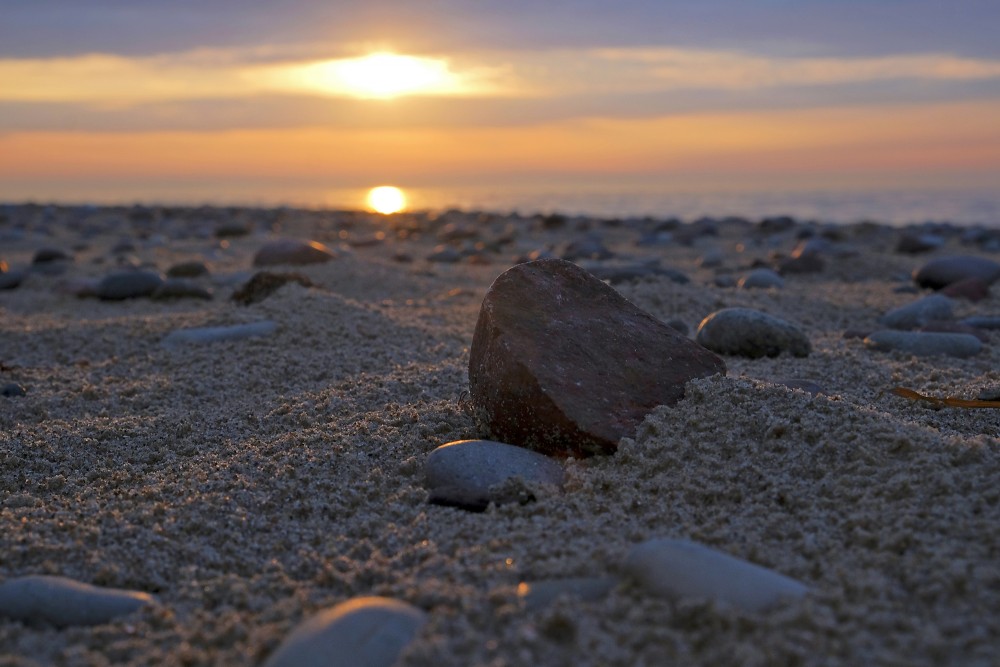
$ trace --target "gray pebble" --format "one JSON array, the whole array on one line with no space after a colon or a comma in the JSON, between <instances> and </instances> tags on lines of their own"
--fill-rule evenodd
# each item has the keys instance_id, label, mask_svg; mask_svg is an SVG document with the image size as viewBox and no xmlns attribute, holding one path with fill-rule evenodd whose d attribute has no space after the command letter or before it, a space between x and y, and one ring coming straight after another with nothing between
<instances>
[{"instance_id":1,"label":"gray pebble","mask_svg":"<svg viewBox=\"0 0 1000 667\"><path fill-rule=\"evenodd\" d=\"M101 588L60 576L31 575L8 580L0 585L0 615L27 622L46 622L58 626L99 625L135 611L144 606L155 602L154 598L146 593L121 589Z\"/></svg>"},{"instance_id":2,"label":"gray pebble","mask_svg":"<svg viewBox=\"0 0 1000 667\"><path fill-rule=\"evenodd\" d=\"M691 541L664 538L649 540L633 547L625 560L624 569L645 591L674 600L689 598L705 598L729 604L748 611L760 611L772 606L784 598L802 598L809 589L802 583L771 570Z\"/></svg>"},{"instance_id":3,"label":"gray pebble","mask_svg":"<svg viewBox=\"0 0 1000 667\"><path fill-rule=\"evenodd\" d=\"M155 272L142 270L126 270L112 273L101 279L97 285L96 290L97 297L104 300L121 300L149 296L162 284L163 280L159 274Z\"/></svg>"},{"instance_id":4,"label":"gray pebble","mask_svg":"<svg viewBox=\"0 0 1000 667\"><path fill-rule=\"evenodd\" d=\"M323 611L300 624L282 643L262 667L389 667L395 663L402 650L410 643L426 622L426 614L412 605L400 601L382 597L359 597Z\"/></svg>"},{"instance_id":5,"label":"gray pebble","mask_svg":"<svg viewBox=\"0 0 1000 667\"><path fill-rule=\"evenodd\" d=\"M977 355L982 350L982 342L975 336L963 333L918 332L891 330L875 331L864 339L865 347L881 351L896 350L918 356L950 356L962 358Z\"/></svg>"},{"instance_id":6,"label":"gray pebble","mask_svg":"<svg viewBox=\"0 0 1000 667\"><path fill-rule=\"evenodd\" d=\"M520 447L488 440L465 440L442 445L431 452L426 461L424 469L426 484L430 491L430 502L479 511L485 509L491 502L500 503L514 501L503 484L514 477L524 482L562 486L563 470L559 462L539 453Z\"/></svg>"},{"instance_id":7,"label":"gray pebble","mask_svg":"<svg viewBox=\"0 0 1000 667\"><path fill-rule=\"evenodd\" d=\"M880 318L880 324L891 329L907 330L917 328L931 322L949 320L953 319L953 309L954 301L949 297L939 294L933 294L889 311Z\"/></svg>"},{"instance_id":8,"label":"gray pebble","mask_svg":"<svg viewBox=\"0 0 1000 667\"><path fill-rule=\"evenodd\" d=\"M765 268L759 268L751 271L739 279L737 286L742 289L763 288L782 288L784 285L784 280L779 274L771 269Z\"/></svg>"},{"instance_id":9,"label":"gray pebble","mask_svg":"<svg viewBox=\"0 0 1000 667\"><path fill-rule=\"evenodd\" d=\"M196 328L182 329L171 332L160 343L165 346L170 346L180 344L201 344L239 340L269 335L277 331L277 323L270 320L227 326Z\"/></svg>"},{"instance_id":10,"label":"gray pebble","mask_svg":"<svg viewBox=\"0 0 1000 667\"><path fill-rule=\"evenodd\" d=\"M713 352L756 358L767 356L772 357L786 351L798 357L807 356L811 350L809 339L800 328L782 319L749 308L725 308L711 314L700 323L695 341Z\"/></svg>"},{"instance_id":11,"label":"gray pebble","mask_svg":"<svg viewBox=\"0 0 1000 667\"><path fill-rule=\"evenodd\" d=\"M0 273L0 290L5 290L17 288L23 282L26 277L28 272L22 269L18 269Z\"/></svg>"}]
</instances>

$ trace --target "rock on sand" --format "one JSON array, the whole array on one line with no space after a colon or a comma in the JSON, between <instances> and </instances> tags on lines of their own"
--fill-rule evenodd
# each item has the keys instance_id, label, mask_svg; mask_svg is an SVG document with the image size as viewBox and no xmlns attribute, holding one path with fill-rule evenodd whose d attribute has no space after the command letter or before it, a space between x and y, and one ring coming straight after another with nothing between
<instances>
[{"instance_id":1,"label":"rock on sand","mask_svg":"<svg viewBox=\"0 0 1000 667\"><path fill-rule=\"evenodd\" d=\"M133 612L144 606L156 602L148 593L118 589L98 587L60 576L30 575L7 580L0 587L0 615L27 622L45 622L58 626L99 625Z\"/></svg>"},{"instance_id":2,"label":"rock on sand","mask_svg":"<svg viewBox=\"0 0 1000 667\"><path fill-rule=\"evenodd\" d=\"M483 300L472 344L469 369L471 402L495 439L554 455L588 455L614 452L620 439L631 434L654 406L676 403L683 395L686 381L725 372L725 362L622 297L614 289L572 263L554 258L514 266L496 279Z\"/></svg>"}]
</instances>

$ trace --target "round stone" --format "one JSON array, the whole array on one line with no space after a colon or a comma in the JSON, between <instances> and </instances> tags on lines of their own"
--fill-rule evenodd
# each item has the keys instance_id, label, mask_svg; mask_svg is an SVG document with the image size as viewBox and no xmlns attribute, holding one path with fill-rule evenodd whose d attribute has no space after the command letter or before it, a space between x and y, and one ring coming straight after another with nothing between
<instances>
[{"instance_id":1,"label":"round stone","mask_svg":"<svg viewBox=\"0 0 1000 667\"><path fill-rule=\"evenodd\" d=\"M695 341L713 352L754 358L766 356L771 357L787 352L798 357L807 356L811 350L810 340L799 327L784 320L753 309L736 307L722 309L711 314L700 323Z\"/></svg>"},{"instance_id":2,"label":"round stone","mask_svg":"<svg viewBox=\"0 0 1000 667\"><path fill-rule=\"evenodd\" d=\"M355 598L319 613L299 625L264 663L264 667L353 667L359 665L370 667L389 667L395 663L402 650L410 643L426 622L426 613L407 603L383 597L362 597Z\"/></svg>"},{"instance_id":3,"label":"round stone","mask_svg":"<svg viewBox=\"0 0 1000 667\"><path fill-rule=\"evenodd\" d=\"M881 351L895 350L921 357L930 356L950 356L962 358L976 355L982 350L982 342L975 336L963 333L916 332L911 331L884 330L871 333L864 341L866 347Z\"/></svg>"},{"instance_id":4,"label":"round stone","mask_svg":"<svg viewBox=\"0 0 1000 667\"><path fill-rule=\"evenodd\" d=\"M881 324L886 327L903 330L916 328L934 321L945 321L953 318L953 299L941 294L933 294L887 312L880 320Z\"/></svg>"},{"instance_id":5,"label":"round stone","mask_svg":"<svg viewBox=\"0 0 1000 667\"><path fill-rule=\"evenodd\" d=\"M430 499L432 503L478 510L485 509L491 501L499 504L516 500L504 483L513 478L532 484L545 484L558 487L563 483L563 469L559 462L537 452L504 443L486 440L465 440L446 444L437 448L428 456L424 469L426 483L431 492Z\"/></svg>"},{"instance_id":6,"label":"round stone","mask_svg":"<svg viewBox=\"0 0 1000 667\"><path fill-rule=\"evenodd\" d=\"M106 623L117 617L131 613L144 606L155 602L154 597L142 592L99 587L58 576L30 575L7 580L0 587L0 615L28 622L45 622L58 626L96 625Z\"/></svg>"},{"instance_id":7,"label":"round stone","mask_svg":"<svg viewBox=\"0 0 1000 667\"><path fill-rule=\"evenodd\" d=\"M152 295L161 285L163 280L158 273L145 270L125 270L111 273L100 280L95 290L98 298L105 300L122 300L131 298L146 297Z\"/></svg>"}]
</instances>

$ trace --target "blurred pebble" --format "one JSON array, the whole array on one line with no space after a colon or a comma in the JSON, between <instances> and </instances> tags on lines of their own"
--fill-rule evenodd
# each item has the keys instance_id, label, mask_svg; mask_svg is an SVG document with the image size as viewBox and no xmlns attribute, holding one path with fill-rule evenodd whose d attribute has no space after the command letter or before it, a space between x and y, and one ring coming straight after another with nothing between
<instances>
[{"instance_id":1,"label":"blurred pebble","mask_svg":"<svg viewBox=\"0 0 1000 667\"><path fill-rule=\"evenodd\" d=\"M23 386L15 382L11 382L2 385L0 388L0 395L7 397L14 397L25 396L27 393Z\"/></svg>"},{"instance_id":2,"label":"blurred pebble","mask_svg":"<svg viewBox=\"0 0 1000 667\"><path fill-rule=\"evenodd\" d=\"M60 576L30 575L9 579L0 585L0 616L28 622L46 622L56 626L100 625L133 612L144 606L155 602L154 598L147 593L117 589L97 587Z\"/></svg>"},{"instance_id":3,"label":"blurred pebble","mask_svg":"<svg viewBox=\"0 0 1000 667\"><path fill-rule=\"evenodd\" d=\"M395 664L400 653L414 638L427 621L426 613L407 603L385 597L357 597L323 611L300 623L263 664L263 667L388 667Z\"/></svg>"},{"instance_id":4,"label":"blurred pebble","mask_svg":"<svg viewBox=\"0 0 1000 667\"><path fill-rule=\"evenodd\" d=\"M880 351L898 351L922 357L927 356L950 356L962 358L977 355L982 350L982 343L976 336L960 333L941 333L886 330L872 332L864 341L866 347Z\"/></svg>"},{"instance_id":5,"label":"blurred pebble","mask_svg":"<svg viewBox=\"0 0 1000 667\"><path fill-rule=\"evenodd\" d=\"M753 358L777 356L784 351L799 357L807 356L811 350L809 339L800 328L786 321L759 311L747 308L725 308L711 314L700 323L695 340L708 349L721 354L729 354Z\"/></svg>"},{"instance_id":6,"label":"blurred pebble","mask_svg":"<svg viewBox=\"0 0 1000 667\"><path fill-rule=\"evenodd\" d=\"M940 290L941 294L954 298L962 298L972 302L977 302L987 298L990 294L989 286L985 282L978 278L968 278L951 283Z\"/></svg>"},{"instance_id":7,"label":"blurred pebble","mask_svg":"<svg viewBox=\"0 0 1000 667\"><path fill-rule=\"evenodd\" d=\"M144 270L125 270L109 274L101 279L96 286L95 295L102 300L120 300L150 296L163 283L163 279L158 273Z\"/></svg>"},{"instance_id":8,"label":"blurred pebble","mask_svg":"<svg viewBox=\"0 0 1000 667\"><path fill-rule=\"evenodd\" d=\"M802 598L809 589L802 583L771 570L692 541L662 538L649 540L633 547L625 559L624 570L644 592L674 600L701 598L726 603L750 612L762 611L777 604L780 600Z\"/></svg>"},{"instance_id":9,"label":"blurred pebble","mask_svg":"<svg viewBox=\"0 0 1000 667\"><path fill-rule=\"evenodd\" d=\"M180 344L201 344L240 340L270 335L277 330L277 322L265 320L251 323L227 326L194 328L176 330L168 334L160 343L165 346L170 346Z\"/></svg>"},{"instance_id":10,"label":"blurred pebble","mask_svg":"<svg viewBox=\"0 0 1000 667\"><path fill-rule=\"evenodd\" d=\"M166 273L167 277L180 278L193 278L208 274L209 270L205 263L197 260L191 260L178 263L171 266Z\"/></svg>"},{"instance_id":11,"label":"blurred pebble","mask_svg":"<svg viewBox=\"0 0 1000 667\"><path fill-rule=\"evenodd\" d=\"M881 325L889 328L905 330L913 329L933 321L951 320L953 316L953 299L940 294L933 294L891 310L883 315L879 321Z\"/></svg>"},{"instance_id":12,"label":"blurred pebble","mask_svg":"<svg viewBox=\"0 0 1000 667\"><path fill-rule=\"evenodd\" d=\"M185 298L193 298L207 300L212 299L212 292L191 280L183 278L167 278L150 295L153 300L161 300Z\"/></svg>"},{"instance_id":13,"label":"blurred pebble","mask_svg":"<svg viewBox=\"0 0 1000 667\"><path fill-rule=\"evenodd\" d=\"M552 579L529 582L522 582L518 585L517 592L518 596L523 602L527 610L532 611L548 606L561 597L568 597L587 602L601 600L614 588L617 583L615 579L604 577L578 577L576 578Z\"/></svg>"},{"instance_id":14,"label":"blurred pebble","mask_svg":"<svg viewBox=\"0 0 1000 667\"><path fill-rule=\"evenodd\" d=\"M430 503L458 507L475 511L485 510L491 501L497 504L515 501L520 499L507 497L503 490L503 483L515 477L530 484L545 484L558 487L563 483L563 466L557 461L534 451L504 443L486 440L463 440L439 446L429 454L424 467L425 480L430 492Z\"/></svg>"},{"instance_id":15,"label":"blurred pebble","mask_svg":"<svg viewBox=\"0 0 1000 667\"><path fill-rule=\"evenodd\" d=\"M784 285L784 281L778 273L768 268L759 268L753 270L741 277L737 283L737 287L741 289L764 288L774 288L781 289Z\"/></svg>"},{"instance_id":16,"label":"blurred pebble","mask_svg":"<svg viewBox=\"0 0 1000 667\"><path fill-rule=\"evenodd\" d=\"M951 256L932 260L913 271L913 279L919 286L927 288L940 289L956 282L969 278L977 278L988 286L1000 278L1000 264L992 260L976 256Z\"/></svg>"},{"instance_id":17,"label":"blurred pebble","mask_svg":"<svg viewBox=\"0 0 1000 667\"><path fill-rule=\"evenodd\" d=\"M335 253L330 248L316 241L305 241L294 239L277 239L267 243L258 250L254 257L253 262L254 266L266 266L282 264L302 265L327 262L335 258Z\"/></svg>"}]
</instances>

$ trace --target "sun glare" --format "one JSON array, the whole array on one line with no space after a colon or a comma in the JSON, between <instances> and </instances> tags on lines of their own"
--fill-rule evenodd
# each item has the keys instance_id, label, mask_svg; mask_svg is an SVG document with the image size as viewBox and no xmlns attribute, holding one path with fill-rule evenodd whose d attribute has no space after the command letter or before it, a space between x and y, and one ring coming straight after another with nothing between
<instances>
[{"instance_id":1,"label":"sun glare","mask_svg":"<svg viewBox=\"0 0 1000 667\"><path fill-rule=\"evenodd\" d=\"M381 52L357 58L317 62L296 68L294 75L300 85L326 93L351 95L355 97L388 99L405 95L456 93L460 88L459 78L450 71L446 60Z\"/></svg>"},{"instance_id":2,"label":"sun glare","mask_svg":"<svg viewBox=\"0 0 1000 667\"><path fill-rule=\"evenodd\" d=\"M406 198L402 190L393 186L381 186L370 189L367 198L369 207L375 211L382 214L392 214L403 210L406 206Z\"/></svg>"}]
</instances>

